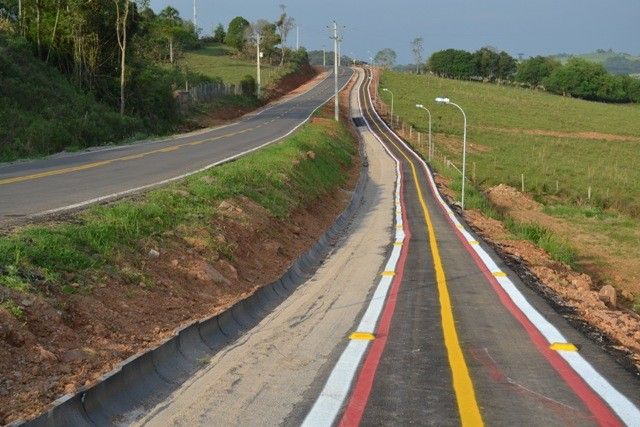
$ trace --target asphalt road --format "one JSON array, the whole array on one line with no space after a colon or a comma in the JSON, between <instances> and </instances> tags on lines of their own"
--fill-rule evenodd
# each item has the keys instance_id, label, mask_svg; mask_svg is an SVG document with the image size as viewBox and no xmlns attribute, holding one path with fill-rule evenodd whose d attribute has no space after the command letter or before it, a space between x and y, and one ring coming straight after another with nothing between
<instances>
[{"instance_id":1,"label":"asphalt road","mask_svg":"<svg viewBox=\"0 0 640 427\"><path fill-rule=\"evenodd\" d=\"M385 307L366 354L358 364L358 372L338 412L341 425L482 425L618 425L622 423L640 426L640 381L590 340L572 327L539 296L525 286L491 249L465 230L463 223L438 200L427 170L416 155L394 135L374 112L367 91L363 89L361 96L365 119L400 165L404 233L403 251L394 272L385 272L394 276ZM330 375L307 420L307 425L329 425L333 420L327 419L326 402L336 402ZM333 371L346 372L345 363L337 362ZM551 335L562 341L548 341Z\"/></svg>"},{"instance_id":2,"label":"asphalt road","mask_svg":"<svg viewBox=\"0 0 640 427\"><path fill-rule=\"evenodd\" d=\"M124 192L139 191L191 173L279 140L305 121L320 106L333 96L334 80L333 73L307 92L243 118L234 124L152 142L146 142L106 149L54 156L46 159L0 165L0 225L49 212L72 209L85 204L120 195ZM346 84L353 73L349 68L342 68L339 73L339 87Z\"/></svg>"},{"instance_id":3,"label":"asphalt road","mask_svg":"<svg viewBox=\"0 0 640 427\"><path fill-rule=\"evenodd\" d=\"M551 308L544 299L524 285L491 249L478 240L463 242L461 230L438 201L426 170L408 147L404 147L373 112L366 88L369 81L361 70L352 97L352 116L365 118L370 127L359 126L369 159L369 182L362 207L349 232L316 275L240 341L214 357L202 372L147 414L134 414L128 421L140 425L296 425L320 426L341 425L532 425L539 426L640 424L640 381ZM478 257L473 256L471 246L481 247L495 264L485 272ZM563 348L545 338L549 328L556 328Z\"/></svg>"}]
</instances>

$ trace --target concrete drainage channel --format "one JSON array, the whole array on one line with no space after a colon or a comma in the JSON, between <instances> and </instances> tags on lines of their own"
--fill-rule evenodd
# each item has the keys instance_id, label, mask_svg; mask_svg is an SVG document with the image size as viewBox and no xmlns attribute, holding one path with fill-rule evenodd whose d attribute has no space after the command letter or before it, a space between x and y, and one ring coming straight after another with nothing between
<instances>
[{"instance_id":1,"label":"concrete drainage channel","mask_svg":"<svg viewBox=\"0 0 640 427\"><path fill-rule=\"evenodd\" d=\"M54 426L71 425L75 426L114 425L124 414L151 407L167 397L189 378L202 368L202 360L209 358L235 341L245 332L254 327L314 274L348 227L361 203L367 179L367 161L361 140L359 149L362 162L357 183L348 206L321 237L312 248L298 258L280 279L261 288L248 298L239 302L223 313L194 323L175 331L174 335L158 347L127 359L118 368L107 374L96 384L73 395L62 396L49 411L29 422L14 422L10 426Z\"/></svg>"}]
</instances>

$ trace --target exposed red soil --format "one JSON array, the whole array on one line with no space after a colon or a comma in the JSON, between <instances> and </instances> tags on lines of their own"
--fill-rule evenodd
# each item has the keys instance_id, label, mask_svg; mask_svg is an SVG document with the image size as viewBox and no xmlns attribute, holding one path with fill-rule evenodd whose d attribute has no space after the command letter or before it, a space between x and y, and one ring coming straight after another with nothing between
<instances>
[{"instance_id":1,"label":"exposed red soil","mask_svg":"<svg viewBox=\"0 0 640 427\"><path fill-rule=\"evenodd\" d=\"M112 266L90 278L89 285L73 295L63 294L58 287L52 287L46 295L23 295L5 288L0 288L0 297L9 297L21 303L25 316L20 321L0 307L0 424L35 417L62 395L72 393L82 386L89 386L130 356L154 347L165 340L180 326L219 313L282 275L291 263L313 244L346 206L351 195L340 188L332 193L313 202L284 219L275 218L265 209L246 198L224 201L217 207L215 219L206 228L180 227L153 241L141 242L139 246L114 261ZM359 172L359 158L348 172L349 178L345 188L354 188ZM150 256L151 249L158 251L158 256Z\"/></svg>"},{"instance_id":2,"label":"exposed red soil","mask_svg":"<svg viewBox=\"0 0 640 427\"><path fill-rule=\"evenodd\" d=\"M567 306L572 307L580 318L618 344L620 349L631 352L635 364L640 370L640 316L623 308L609 307L599 298L598 287L589 275L575 271L571 267L553 260L545 251L528 241L515 239L500 221L485 217L479 210L466 210L465 219L478 233L486 241L490 242L503 253L520 261L546 286L558 296ZM567 222L544 214L540 205L526 195L510 187L500 185L489 190L486 194L496 207L521 222L535 222L548 227L555 222L557 226L568 226ZM450 199L453 195L447 187L448 181L438 174L436 182L445 196Z\"/></svg>"}]
</instances>

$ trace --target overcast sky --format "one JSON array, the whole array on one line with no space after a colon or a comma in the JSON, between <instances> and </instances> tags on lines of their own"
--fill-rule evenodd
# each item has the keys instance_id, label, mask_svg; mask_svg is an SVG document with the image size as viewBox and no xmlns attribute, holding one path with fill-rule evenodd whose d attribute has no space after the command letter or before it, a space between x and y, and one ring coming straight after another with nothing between
<instances>
[{"instance_id":1,"label":"overcast sky","mask_svg":"<svg viewBox=\"0 0 640 427\"><path fill-rule=\"evenodd\" d=\"M287 4L289 14L295 18L300 27L301 44L310 50L332 45L326 27L335 19L346 27L342 52L366 60L379 49L389 47L398 52L398 63L413 63L409 43L417 36L424 37L426 54L449 47L473 50L489 45L513 54L523 53L527 56L540 54L567 53L585 53L600 48L640 54L640 0L371 0L196 0L198 5L198 26L203 29L203 34L210 33L214 24L221 22L226 25L234 17L240 15L251 21L261 18L273 20L279 15L279 3ZM192 18L193 0L151 0L152 7L157 11L168 5L178 8L183 17ZM293 30L288 45L295 45L296 34Z\"/></svg>"}]
</instances>

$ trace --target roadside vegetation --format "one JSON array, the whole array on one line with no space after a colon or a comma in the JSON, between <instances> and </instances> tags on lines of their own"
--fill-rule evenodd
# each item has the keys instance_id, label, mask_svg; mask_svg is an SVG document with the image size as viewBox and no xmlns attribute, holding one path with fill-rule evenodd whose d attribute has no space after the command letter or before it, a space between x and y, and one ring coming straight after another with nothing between
<instances>
[{"instance_id":1,"label":"roadside vegetation","mask_svg":"<svg viewBox=\"0 0 640 427\"><path fill-rule=\"evenodd\" d=\"M220 201L246 196L278 218L284 218L292 212L343 184L346 178L345 170L350 166L355 149L349 132L345 127L325 126L307 124L292 136L282 142L233 162L193 176L180 183L146 194L138 200L121 201L108 206L95 206L80 214L72 221L54 225L33 225L0 238L0 286L21 293L42 293L51 288L70 293L90 289L92 276L118 259L136 256L132 253L141 250L140 243L159 242L165 232L184 226L195 229L208 226ZM315 159L311 160L305 154L313 150Z\"/></svg>"},{"instance_id":2,"label":"roadside vegetation","mask_svg":"<svg viewBox=\"0 0 640 427\"><path fill-rule=\"evenodd\" d=\"M424 143L428 125L426 113L416 108L416 104L422 103L432 111L436 155L434 162L439 172L450 178L452 189L459 193L459 173L452 167L447 168L448 161L460 169L462 146L462 116L456 108L434 104L436 96L445 96L464 107L469 121L467 174L471 182L466 198L468 207L480 209L489 216L502 220L514 234L535 242L546 249L557 259L592 273L600 284L610 284L626 292L629 300L640 294L640 210L640 171L637 167L637 154L640 141L640 105L614 105L561 97L538 91L506 86L387 71L382 76L381 87L389 88L395 94L395 111L404 121L406 130L410 126L423 133L421 149L426 153ZM525 193L543 206L543 213L554 219L546 222L521 223L496 209L483 193L501 183L522 191L523 181ZM389 93L380 91L380 95L388 107L391 100Z\"/></svg>"},{"instance_id":3,"label":"roadside vegetation","mask_svg":"<svg viewBox=\"0 0 640 427\"><path fill-rule=\"evenodd\" d=\"M234 18L227 27L217 26L210 37L201 37L199 29L170 6L158 12L151 9L147 3L128 0L109 1L97 6L74 0L48 1L0 0L0 84L4 88L0 96L0 118L5 126L0 129L0 162L47 155L64 150L75 150L97 145L136 140L149 136L166 134L194 126L189 116L231 107L238 113L261 105L268 96L258 100L255 89L255 38L261 34L266 82L274 84L279 79L308 65L305 51L293 52L284 46L293 21L284 8L276 21L259 20L253 24L241 17ZM183 103L177 100L180 91L206 83L235 84L239 89L235 93L185 109Z\"/></svg>"}]
</instances>

